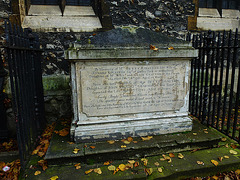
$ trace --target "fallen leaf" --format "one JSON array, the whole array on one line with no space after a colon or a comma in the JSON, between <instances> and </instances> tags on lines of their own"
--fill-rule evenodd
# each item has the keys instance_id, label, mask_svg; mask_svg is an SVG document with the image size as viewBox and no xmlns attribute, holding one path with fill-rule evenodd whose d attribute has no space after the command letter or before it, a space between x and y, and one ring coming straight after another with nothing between
<instances>
[{"instance_id":1,"label":"fallen leaf","mask_svg":"<svg viewBox=\"0 0 240 180\"><path fill-rule=\"evenodd\" d=\"M85 172L86 175L92 172L94 169L90 169L86 171Z\"/></svg>"},{"instance_id":2,"label":"fallen leaf","mask_svg":"<svg viewBox=\"0 0 240 180\"><path fill-rule=\"evenodd\" d=\"M212 176L211 179L218 180L219 179L218 176Z\"/></svg>"},{"instance_id":3,"label":"fallen leaf","mask_svg":"<svg viewBox=\"0 0 240 180\"><path fill-rule=\"evenodd\" d=\"M37 175L41 174L41 171L35 171L34 175L36 176Z\"/></svg>"},{"instance_id":4,"label":"fallen leaf","mask_svg":"<svg viewBox=\"0 0 240 180\"><path fill-rule=\"evenodd\" d=\"M154 45L150 45L150 49L156 51L159 49L154 46Z\"/></svg>"},{"instance_id":5,"label":"fallen leaf","mask_svg":"<svg viewBox=\"0 0 240 180\"><path fill-rule=\"evenodd\" d=\"M218 157L218 159L221 163L223 159L223 157Z\"/></svg>"},{"instance_id":6,"label":"fallen leaf","mask_svg":"<svg viewBox=\"0 0 240 180\"><path fill-rule=\"evenodd\" d=\"M133 168L133 164L128 163L127 165L126 163L126 170L131 168L132 169Z\"/></svg>"},{"instance_id":7,"label":"fallen leaf","mask_svg":"<svg viewBox=\"0 0 240 180\"><path fill-rule=\"evenodd\" d=\"M116 142L114 140L113 140L106 141L110 144L114 144Z\"/></svg>"},{"instance_id":8,"label":"fallen leaf","mask_svg":"<svg viewBox=\"0 0 240 180\"><path fill-rule=\"evenodd\" d=\"M77 154L78 153L80 149L75 148L73 151L74 154Z\"/></svg>"},{"instance_id":9,"label":"fallen leaf","mask_svg":"<svg viewBox=\"0 0 240 180\"><path fill-rule=\"evenodd\" d=\"M230 146L227 144L224 146L227 148Z\"/></svg>"},{"instance_id":10,"label":"fallen leaf","mask_svg":"<svg viewBox=\"0 0 240 180\"><path fill-rule=\"evenodd\" d=\"M133 160L129 160L128 161L130 164L134 164L136 162Z\"/></svg>"},{"instance_id":11,"label":"fallen leaf","mask_svg":"<svg viewBox=\"0 0 240 180\"><path fill-rule=\"evenodd\" d=\"M205 134L208 134L208 131L204 131Z\"/></svg>"},{"instance_id":12,"label":"fallen leaf","mask_svg":"<svg viewBox=\"0 0 240 180\"><path fill-rule=\"evenodd\" d=\"M215 165L216 166L218 166L219 163L215 160L211 160L211 163Z\"/></svg>"},{"instance_id":13,"label":"fallen leaf","mask_svg":"<svg viewBox=\"0 0 240 180\"><path fill-rule=\"evenodd\" d=\"M194 136L198 135L196 134L198 133L193 133Z\"/></svg>"},{"instance_id":14,"label":"fallen leaf","mask_svg":"<svg viewBox=\"0 0 240 180\"><path fill-rule=\"evenodd\" d=\"M134 167L138 167L139 166L139 162L135 162L134 165Z\"/></svg>"},{"instance_id":15,"label":"fallen leaf","mask_svg":"<svg viewBox=\"0 0 240 180\"><path fill-rule=\"evenodd\" d=\"M39 157L42 157L46 154L43 152L39 152L39 150L37 154Z\"/></svg>"},{"instance_id":16,"label":"fallen leaf","mask_svg":"<svg viewBox=\"0 0 240 180\"><path fill-rule=\"evenodd\" d=\"M239 154L234 150L230 150L229 152L234 155Z\"/></svg>"},{"instance_id":17,"label":"fallen leaf","mask_svg":"<svg viewBox=\"0 0 240 180\"><path fill-rule=\"evenodd\" d=\"M88 146L92 149L95 149L95 146Z\"/></svg>"},{"instance_id":18,"label":"fallen leaf","mask_svg":"<svg viewBox=\"0 0 240 180\"><path fill-rule=\"evenodd\" d=\"M32 152L32 156L33 155L37 154L39 150L37 149L36 149Z\"/></svg>"},{"instance_id":19,"label":"fallen leaf","mask_svg":"<svg viewBox=\"0 0 240 180\"><path fill-rule=\"evenodd\" d=\"M162 173L163 171L163 169L161 168L159 168L157 169L159 173Z\"/></svg>"},{"instance_id":20,"label":"fallen leaf","mask_svg":"<svg viewBox=\"0 0 240 180\"><path fill-rule=\"evenodd\" d=\"M225 159L229 159L229 156L224 156Z\"/></svg>"},{"instance_id":21,"label":"fallen leaf","mask_svg":"<svg viewBox=\"0 0 240 180\"><path fill-rule=\"evenodd\" d=\"M234 149L238 148L237 147L237 145L235 144L231 144L231 147Z\"/></svg>"},{"instance_id":22,"label":"fallen leaf","mask_svg":"<svg viewBox=\"0 0 240 180\"><path fill-rule=\"evenodd\" d=\"M117 173L115 172L118 172L120 170L119 167L117 167L113 174L113 175Z\"/></svg>"},{"instance_id":23,"label":"fallen leaf","mask_svg":"<svg viewBox=\"0 0 240 180\"><path fill-rule=\"evenodd\" d=\"M226 138L221 138L221 141L224 142L228 139Z\"/></svg>"},{"instance_id":24,"label":"fallen leaf","mask_svg":"<svg viewBox=\"0 0 240 180\"><path fill-rule=\"evenodd\" d=\"M197 164L202 165L204 165L204 162L201 161L197 161Z\"/></svg>"},{"instance_id":25,"label":"fallen leaf","mask_svg":"<svg viewBox=\"0 0 240 180\"><path fill-rule=\"evenodd\" d=\"M183 154L179 153L178 154L178 158L183 159L184 158Z\"/></svg>"},{"instance_id":26,"label":"fallen leaf","mask_svg":"<svg viewBox=\"0 0 240 180\"><path fill-rule=\"evenodd\" d=\"M76 169L81 169L81 166L76 166Z\"/></svg>"},{"instance_id":27,"label":"fallen leaf","mask_svg":"<svg viewBox=\"0 0 240 180\"><path fill-rule=\"evenodd\" d=\"M176 156L172 153L169 153L169 156L172 158Z\"/></svg>"},{"instance_id":28,"label":"fallen leaf","mask_svg":"<svg viewBox=\"0 0 240 180\"><path fill-rule=\"evenodd\" d=\"M68 141L67 143L71 145L72 144L76 144L73 142Z\"/></svg>"},{"instance_id":29,"label":"fallen leaf","mask_svg":"<svg viewBox=\"0 0 240 180\"><path fill-rule=\"evenodd\" d=\"M126 165L122 164L120 164L118 168L122 171L125 171L126 167Z\"/></svg>"},{"instance_id":30,"label":"fallen leaf","mask_svg":"<svg viewBox=\"0 0 240 180\"><path fill-rule=\"evenodd\" d=\"M132 142L133 140L133 138L132 137L128 137L127 140L127 141Z\"/></svg>"},{"instance_id":31,"label":"fallen leaf","mask_svg":"<svg viewBox=\"0 0 240 180\"><path fill-rule=\"evenodd\" d=\"M169 50L173 50L174 49L171 45L168 49Z\"/></svg>"},{"instance_id":32,"label":"fallen leaf","mask_svg":"<svg viewBox=\"0 0 240 180\"><path fill-rule=\"evenodd\" d=\"M115 169L117 168L113 165L109 165L111 166L108 166L108 170L113 171L117 170Z\"/></svg>"},{"instance_id":33,"label":"fallen leaf","mask_svg":"<svg viewBox=\"0 0 240 180\"><path fill-rule=\"evenodd\" d=\"M128 146L124 145L121 145L121 148L126 148Z\"/></svg>"},{"instance_id":34,"label":"fallen leaf","mask_svg":"<svg viewBox=\"0 0 240 180\"><path fill-rule=\"evenodd\" d=\"M148 161L146 158L142 158L141 160L144 164L145 167L146 165L147 167Z\"/></svg>"},{"instance_id":35,"label":"fallen leaf","mask_svg":"<svg viewBox=\"0 0 240 180\"><path fill-rule=\"evenodd\" d=\"M199 150L200 149L195 149L190 152L193 153Z\"/></svg>"},{"instance_id":36,"label":"fallen leaf","mask_svg":"<svg viewBox=\"0 0 240 180\"><path fill-rule=\"evenodd\" d=\"M49 179L51 180L56 180L60 177L56 176L54 176Z\"/></svg>"},{"instance_id":37,"label":"fallen leaf","mask_svg":"<svg viewBox=\"0 0 240 180\"><path fill-rule=\"evenodd\" d=\"M137 143L137 141L133 141L133 143Z\"/></svg>"},{"instance_id":38,"label":"fallen leaf","mask_svg":"<svg viewBox=\"0 0 240 180\"><path fill-rule=\"evenodd\" d=\"M102 172L100 168L96 168L95 170L94 168L94 172L98 174L102 174Z\"/></svg>"},{"instance_id":39,"label":"fallen leaf","mask_svg":"<svg viewBox=\"0 0 240 180\"><path fill-rule=\"evenodd\" d=\"M159 166L160 165L159 162L155 162L154 165Z\"/></svg>"},{"instance_id":40,"label":"fallen leaf","mask_svg":"<svg viewBox=\"0 0 240 180\"><path fill-rule=\"evenodd\" d=\"M234 172L239 175L240 173L240 169L238 169Z\"/></svg>"},{"instance_id":41,"label":"fallen leaf","mask_svg":"<svg viewBox=\"0 0 240 180\"><path fill-rule=\"evenodd\" d=\"M153 173L153 169L151 168L145 168L145 171L146 175L151 175Z\"/></svg>"},{"instance_id":42,"label":"fallen leaf","mask_svg":"<svg viewBox=\"0 0 240 180\"><path fill-rule=\"evenodd\" d=\"M57 132L59 133L56 134L59 134L61 136L65 136L69 134L69 129L67 128L65 128L63 129Z\"/></svg>"},{"instance_id":43,"label":"fallen leaf","mask_svg":"<svg viewBox=\"0 0 240 180\"><path fill-rule=\"evenodd\" d=\"M146 137L141 137L142 140L145 141L149 140L153 138L153 136L148 136Z\"/></svg>"},{"instance_id":44,"label":"fallen leaf","mask_svg":"<svg viewBox=\"0 0 240 180\"><path fill-rule=\"evenodd\" d=\"M79 163L78 163L74 165L76 169L80 169L81 168L81 164Z\"/></svg>"},{"instance_id":45,"label":"fallen leaf","mask_svg":"<svg viewBox=\"0 0 240 180\"><path fill-rule=\"evenodd\" d=\"M108 161L104 162L104 165L109 165L110 163L111 162Z\"/></svg>"},{"instance_id":46,"label":"fallen leaf","mask_svg":"<svg viewBox=\"0 0 240 180\"><path fill-rule=\"evenodd\" d=\"M128 144L130 144L130 142L126 140L124 141L123 142L123 143Z\"/></svg>"},{"instance_id":47,"label":"fallen leaf","mask_svg":"<svg viewBox=\"0 0 240 180\"><path fill-rule=\"evenodd\" d=\"M160 158L160 161L165 161L165 159L164 158Z\"/></svg>"}]
</instances>

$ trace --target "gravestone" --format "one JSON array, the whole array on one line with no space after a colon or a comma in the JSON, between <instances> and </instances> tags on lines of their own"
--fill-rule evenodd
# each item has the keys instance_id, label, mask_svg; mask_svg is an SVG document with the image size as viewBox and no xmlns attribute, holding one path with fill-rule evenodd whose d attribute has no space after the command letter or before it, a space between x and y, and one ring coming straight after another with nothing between
<instances>
[{"instance_id":1,"label":"gravestone","mask_svg":"<svg viewBox=\"0 0 240 180\"><path fill-rule=\"evenodd\" d=\"M161 34L143 29L138 29L132 32L128 30L116 29L110 31L101 33L86 40L75 44L65 52L65 56L71 63L71 72L72 94L74 117L72 122L71 133L72 138L77 142L89 142L101 140L118 139L129 137L145 136L190 131L192 128L192 120L188 117L190 70L190 62L192 58L197 56L197 51L187 42L167 37Z\"/></svg>"}]
</instances>

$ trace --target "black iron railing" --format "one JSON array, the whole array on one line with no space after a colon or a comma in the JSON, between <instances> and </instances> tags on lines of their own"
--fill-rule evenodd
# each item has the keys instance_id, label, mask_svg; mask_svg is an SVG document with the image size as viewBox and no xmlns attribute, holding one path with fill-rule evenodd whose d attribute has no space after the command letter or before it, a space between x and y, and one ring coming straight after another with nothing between
<instances>
[{"instance_id":1,"label":"black iron railing","mask_svg":"<svg viewBox=\"0 0 240 180\"><path fill-rule=\"evenodd\" d=\"M27 160L37 141L45 124L44 111L44 102L42 81L41 60L41 56L42 50L40 49L39 40L35 33L34 35L28 28L23 31L23 29L14 25L12 26L10 22L5 23L6 36L7 46L6 44L7 59L9 70L11 88L12 96L12 104L15 115L16 121L17 131L17 135L19 150L22 166L24 168L26 164Z\"/></svg>"},{"instance_id":2,"label":"black iron railing","mask_svg":"<svg viewBox=\"0 0 240 180\"><path fill-rule=\"evenodd\" d=\"M238 30L235 32L211 32L198 34L192 36L188 33L188 40L191 40L194 48L199 49L199 56L192 61L190 91L190 103L189 110L191 114L199 118L201 122L210 126L211 126L224 133L228 136L240 142L239 136L240 120L239 110L240 80L240 76L239 72L240 68L240 59L238 55L240 52L238 40Z\"/></svg>"}]
</instances>

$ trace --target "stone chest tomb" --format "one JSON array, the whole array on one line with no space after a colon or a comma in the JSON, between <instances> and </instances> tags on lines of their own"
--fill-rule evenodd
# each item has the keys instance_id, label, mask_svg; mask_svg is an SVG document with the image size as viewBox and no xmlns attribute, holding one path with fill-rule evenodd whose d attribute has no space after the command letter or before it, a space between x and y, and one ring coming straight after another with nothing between
<instances>
[{"instance_id":1,"label":"stone chest tomb","mask_svg":"<svg viewBox=\"0 0 240 180\"><path fill-rule=\"evenodd\" d=\"M88 142L100 140L119 139L129 137L155 135L179 132L190 131L192 128L192 121L188 116L189 92L190 62L192 58L197 56L197 51L193 49L189 43L183 41L170 38L158 33L142 29L138 29L133 32L126 30L116 29L111 31L98 34L91 39L91 43L81 43L75 44L65 52L65 56L71 63L71 71L72 93L74 117L72 122L71 133L72 138L77 142ZM155 49L149 47L150 44L155 45Z\"/></svg>"}]
</instances>

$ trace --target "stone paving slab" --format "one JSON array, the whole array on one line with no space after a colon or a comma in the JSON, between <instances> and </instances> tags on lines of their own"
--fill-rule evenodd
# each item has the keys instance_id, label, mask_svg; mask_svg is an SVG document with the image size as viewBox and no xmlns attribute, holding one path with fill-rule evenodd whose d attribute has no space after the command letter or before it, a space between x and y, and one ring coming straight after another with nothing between
<instances>
[{"instance_id":1,"label":"stone paving slab","mask_svg":"<svg viewBox=\"0 0 240 180\"><path fill-rule=\"evenodd\" d=\"M69 144L70 137L68 136L62 137L54 133L52 139L51 139L49 148L45 157L46 160L49 160L49 164L55 164L58 162L62 162L62 158L65 158L64 163L68 163L80 161L85 163L87 159L93 159L98 162L103 162L110 159L113 160L118 160L128 158L144 157L148 156L159 155L165 152L177 152L196 149L212 148L212 147L216 146L221 139L222 135L214 129L208 128L197 121L193 120L193 130L190 132L164 135L154 136L150 141L144 141L139 138L133 138L137 143L124 144L122 141L117 141L116 140L114 144L110 144L106 141L91 143ZM75 154L73 152L74 147L80 149L79 153ZM60 130L64 127L59 124L56 126L56 130ZM208 133L205 133L206 129ZM194 135L195 132L198 135ZM127 147L120 147L125 146Z\"/></svg>"},{"instance_id":2,"label":"stone paving slab","mask_svg":"<svg viewBox=\"0 0 240 180\"><path fill-rule=\"evenodd\" d=\"M240 149L233 149L239 154L233 155L229 152L232 148L228 148L224 146L216 148L201 150L192 153L191 151L182 152L185 158L181 159L177 158L178 153L174 153L175 157L172 158L171 164L166 161L161 161L162 155L157 156L147 157L148 161L147 166L144 166L140 158L136 158L133 160L140 162L140 166L121 172L117 172L114 176L113 172L108 170L106 166L101 163L95 163L94 161L88 164L83 163L81 164L82 168L77 170L75 169L74 164L64 165L59 165L49 166L47 170L39 175L35 176L34 171L42 169L28 169L24 172L27 176L26 179L36 180L41 179L49 179L49 178L57 175L61 180L70 179L101 179L108 180L129 179L182 179L196 176L200 176L202 177L210 175L214 175L220 172L235 170L240 168ZM94 172L92 172L86 176L85 171L90 169L94 169L95 168L101 168L103 174L99 175ZM117 167L120 164L127 164L129 159L123 160L117 160L112 162L113 165ZM149 176L146 175L144 171L145 168L153 168L153 173ZM154 165L155 162L159 162L159 167L163 167L163 172L159 173L157 170L158 166ZM215 160L219 162L219 166L214 166L211 162L211 160ZM222 162L218 161L218 157L222 157L228 155L229 159L224 158ZM197 161L201 161L205 164L201 165L197 164ZM34 162L35 161L30 161L29 165Z\"/></svg>"}]
</instances>

